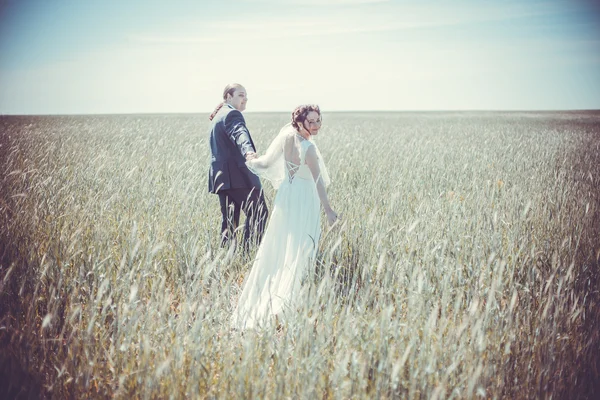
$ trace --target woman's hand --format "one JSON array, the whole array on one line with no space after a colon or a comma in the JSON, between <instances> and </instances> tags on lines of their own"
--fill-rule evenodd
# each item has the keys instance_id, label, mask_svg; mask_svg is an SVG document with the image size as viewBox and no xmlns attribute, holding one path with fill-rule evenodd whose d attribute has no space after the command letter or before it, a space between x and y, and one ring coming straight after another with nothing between
<instances>
[{"instance_id":1,"label":"woman's hand","mask_svg":"<svg viewBox=\"0 0 600 400\"><path fill-rule=\"evenodd\" d=\"M341 215L340 217L333 209L329 209L326 213L329 226L333 226L335 223L341 219Z\"/></svg>"}]
</instances>

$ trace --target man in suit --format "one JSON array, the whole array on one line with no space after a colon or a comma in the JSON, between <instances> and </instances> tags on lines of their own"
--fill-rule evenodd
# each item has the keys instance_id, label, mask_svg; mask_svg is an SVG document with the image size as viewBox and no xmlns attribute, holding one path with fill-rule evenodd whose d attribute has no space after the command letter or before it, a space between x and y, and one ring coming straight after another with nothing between
<instances>
[{"instance_id":1,"label":"man in suit","mask_svg":"<svg viewBox=\"0 0 600 400\"><path fill-rule=\"evenodd\" d=\"M244 251L248 250L250 241L254 238L257 244L261 240L268 215L268 212L259 178L247 168L245 161L256 157L256 150L242 114L246 107L247 95L245 88L239 84L231 84L226 86L223 95L223 102L219 104L209 118L212 122L210 133L211 161L208 180L209 192L219 195L222 218L221 230L222 236L220 245L225 246L234 238L234 231L238 227L241 209L247 215L244 230Z\"/></svg>"}]
</instances>

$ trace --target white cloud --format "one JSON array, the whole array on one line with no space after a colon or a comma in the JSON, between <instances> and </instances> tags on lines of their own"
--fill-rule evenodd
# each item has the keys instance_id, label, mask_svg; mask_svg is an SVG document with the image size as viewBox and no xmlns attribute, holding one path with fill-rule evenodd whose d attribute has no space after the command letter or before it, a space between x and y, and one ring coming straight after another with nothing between
<instances>
[{"instance_id":1,"label":"white cloud","mask_svg":"<svg viewBox=\"0 0 600 400\"><path fill-rule=\"evenodd\" d=\"M21 112L128 112L210 112L218 101L224 85L230 82L241 82L249 91L250 101L248 111L290 110L301 102L317 102L328 110L359 109L412 109L494 107L494 104L510 104L530 81L543 81L534 71L539 67L553 68L561 63L590 62L599 53L587 50L600 48L597 41L554 40L539 36L515 40L512 34L494 36L494 43L473 33L485 26L485 21L503 20L556 12L556 6L513 3L504 4L492 3L419 3L408 6L393 2L357 2L339 1L340 7L320 7L309 17L274 7L271 13L245 12L228 19L208 18L208 22L190 17L129 36L128 40L104 49L72 54L70 62L14 71L0 71L0 111ZM471 23L478 28L452 30L444 27ZM573 55L560 58L557 54Z\"/></svg>"},{"instance_id":2,"label":"white cloud","mask_svg":"<svg viewBox=\"0 0 600 400\"><path fill-rule=\"evenodd\" d=\"M307 6L312 5L327 6L350 5L370 4L379 3L387 3L391 0L241 0L248 3L260 3L277 4L278 6L285 5L305 5Z\"/></svg>"},{"instance_id":3,"label":"white cloud","mask_svg":"<svg viewBox=\"0 0 600 400\"><path fill-rule=\"evenodd\" d=\"M181 45L238 42L255 42L261 40L272 40L283 41L291 38L339 36L352 34L400 31L421 28L433 28L489 21L506 20L555 12L558 9L550 4L543 8L519 3L506 4L498 3L482 3L477 7L461 2L433 4L427 3L419 5L406 6L384 2L379 2L367 11L363 8L324 9L310 15L310 19L300 15L287 13L263 15L217 22L180 24L188 28L158 34L141 32L130 36L128 40L139 43L163 45ZM340 0L340 4L349 4L349 0Z\"/></svg>"}]
</instances>

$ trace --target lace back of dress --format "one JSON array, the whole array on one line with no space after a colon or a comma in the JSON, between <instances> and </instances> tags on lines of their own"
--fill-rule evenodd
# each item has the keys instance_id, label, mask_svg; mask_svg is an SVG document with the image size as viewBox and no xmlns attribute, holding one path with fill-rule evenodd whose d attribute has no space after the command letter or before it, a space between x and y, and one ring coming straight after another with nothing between
<instances>
[{"instance_id":1,"label":"lace back of dress","mask_svg":"<svg viewBox=\"0 0 600 400\"><path fill-rule=\"evenodd\" d=\"M291 133L293 134L288 135L284 143L284 156L286 168L288 179L291 183L297 172L304 162L304 152L302 142L306 140L295 133Z\"/></svg>"}]
</instances>

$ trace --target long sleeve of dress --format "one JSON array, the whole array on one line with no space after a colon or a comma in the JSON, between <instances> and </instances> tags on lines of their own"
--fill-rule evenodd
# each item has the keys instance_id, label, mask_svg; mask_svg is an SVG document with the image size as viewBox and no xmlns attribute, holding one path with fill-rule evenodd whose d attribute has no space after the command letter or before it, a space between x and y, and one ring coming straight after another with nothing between
<instances>
[{"instance_id":1,"label":"long sleeve of dress","mask_svg":"<svg viewBox=\"0 0 600 400\"><path fill-rule=\"evenodd\" d=\"M231 110L225 118L225 126L227 134L231 141L236 144L241 154L244 156L249 152L256 152L256 150L251 139L250 134L246 126L244 118L240 111L236 110Z\"/></svg>"}]
</instances>

